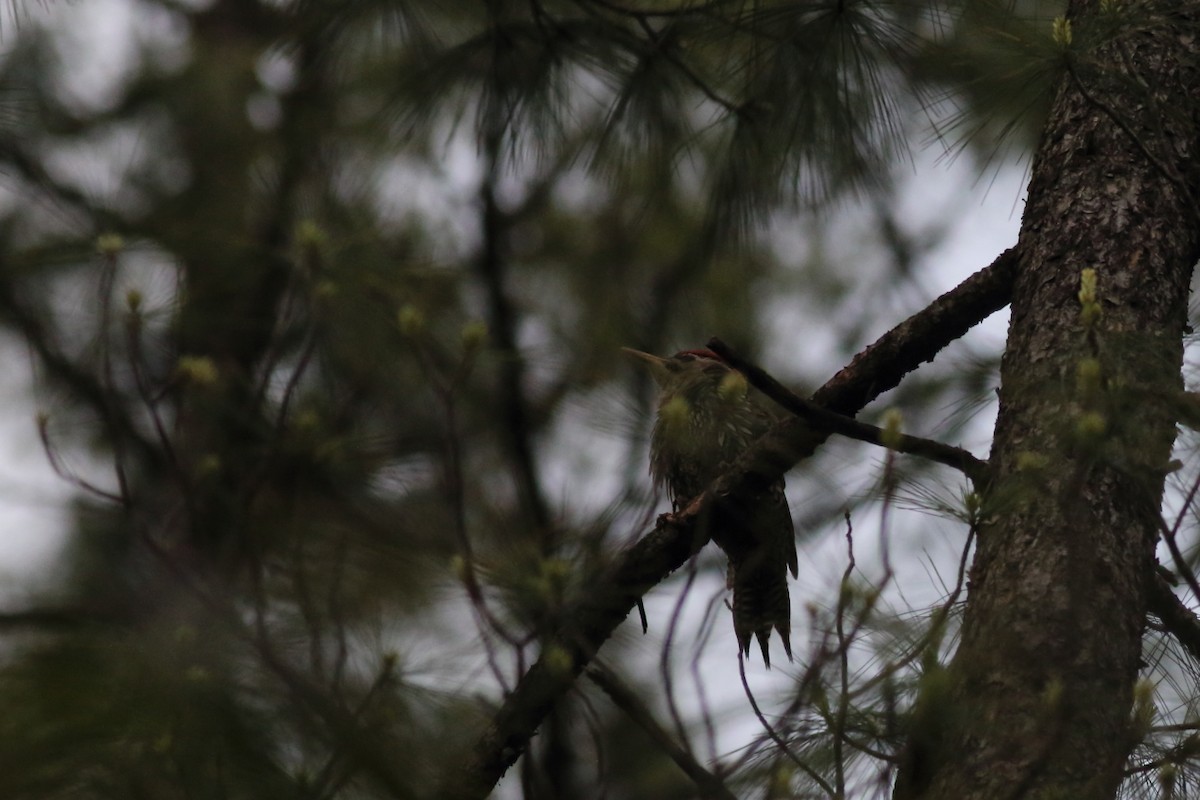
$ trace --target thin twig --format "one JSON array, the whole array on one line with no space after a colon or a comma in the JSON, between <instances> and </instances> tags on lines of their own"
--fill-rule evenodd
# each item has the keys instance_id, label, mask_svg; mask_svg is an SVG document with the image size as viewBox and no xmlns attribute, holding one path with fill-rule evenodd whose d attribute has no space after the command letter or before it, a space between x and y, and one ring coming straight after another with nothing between
<instances>
[{"instance_id":1,"label":"thin twig","mask_svg":"<svg viewBox=\"0 0 1200 800\"><path fill-rule=\"evenodd\" d=\"M66 466L59 458L49 438L48 425L48 419L44 417L38 417L37 424L39 436L43 449L51 468L59 478L89 494L117 505L126 506L129 499L121 494L103 489L80 477L70 470Z\"/></svg>"},{"instance_id":2,"label":"thin twig","mask_svg":"<svg viewBox=\"0 0 1200 800\"><path fill-rule=\"evenodd\" d=\"M968 530L968 534L961 553L955 586L948 597L933 614L927 631L905 654L890 663L855 690L855 696L859 696L885 681L916 659L932 645L939 643L943 636L946 623L966 584L966 573L971 549L977 535L977 523L972 523Z\"/></svg>"},{"instance_id":3,"label":"thin twig","mask_svg":"<svg viewBox=\"0 0 1200 800\"><path fill-rule=\"evenodd\" d=\"M835 629L838 645L838 661L840 684L836 722L833 726L833 738L834 760L837 797L845 797L845 771L843 759L842 743L849 709L849 643L844 630L844 620L850 596L850 582L856 563L853 540L853 529L849 512L845 516L847 527L845 536L848 556L848 561L839 586L839 592L835 615Z\"/></svg>"},{"instance_id":4,"label":"thin twig","mask_svg":"<svg viewBox=\"0 0 1200 800\"><path fill-rule=\"evenodd\" d=\"M113 449L113 466L122 503L127 510L133 502L126 466L125 441L111 420L116 418L119 393L115 380L112 359L111 316L117 269L116 252L109 252L102 255L103 265L101 272L99 288L100 315L98 336L101 360L101 379L107 399L104 422L108 430L108 439Z\"/></svg>"},{"instance_id":5,"label":"thin twig","mask_svg":"<svg viewBox=\"0 0 1200 800\"><path fill-rule=\"evenodd\" d=\"M159 444L169 466L181 485L185 497L191 496L188 478L181 466L171 438L166 429L166 425L158 408L161 392L153 392L142 366L145 357L142 345L142 335L144 319L138 311L130 311L126 321L126 343L129 353L129 361L137 393L150 417Z\"/></svg>"},{"instance_id":6,"label":"thin twig","mask_svg":"<svg viewBox=\"0 0 1200 800\"><path fill-rule=\"evenodd\" d=\"M698 575L697 561L694 557L689 563L685 585L678 594L660 652L659 669L662 680L669 713L676 727L676 731L680 739L687 746L686 730L675 696L670 656L673 651L673 642L679 626L683 608Z\"/></svg>"},{"instance_id":7,"label":"thin twig","mask_svg":"<svg viewBox=\"0 0 1200 800\"><path fill-rule=\"evenodd\" d=\"M722 601L726 590L722 587L720 591L714 594L707 604L695 641L694 649L690 662L690 669L693 683L696 689L697 700L707 745L708 759L716 765L719 758L717 750L715 728L705 685L700 668L700 658L714 631L717 618L717 610L723 607Z\"/></svg>"},{"instance_id":8,"label":"thin twig","mask_svg":"<svg viewBox=\"0 0 1200 800\"><path fill-rule=\"evenodd\" d=\"M1200 476L1196 477L1186 497L1179 515L1174 525L1168 528L1160 515L1157 519L1160 531L1169 549L1176 570L1184 579L1196 597L1200 599L1200 582L1182 554L1177 543L1177 534L1187 513L1192 506L1200 487Z\"/></svg>"},{"instance_id":9,"label":"thin twig","mask_svg":"<svg viewBox=\"0 0 1200 800\"><path fill-rule=\"evenodd\" d=\"M585 673L630 719L647 734L650 738L696 785L702 798L718 798L722 800L734 800L735 796L717 776L702 766L695 758L689 747L682 745L660 724L634 691L602 663L595 660Z\"/></svg>"},{"instance_id":10,"label":"thin twig","mask_svg":"<svg viewBox=\"0 0 1200 800\"><path fill-rule=\"evenodd\" d=\"M836 433L850 438L924 458L962 471L978 487L987 483L989 470L988 463L977 458L966 450L931 440L904 434L890 435L880 428L828 410L792 392L761 368L737 354L731 347L718 338L711 338L706 345L730 365L742 373L750 384L791 413L825 433Z\"/></svg>"},{"instance_id":11,"label":"thin twig","mask_svg":"<svg viewBox=\"0 0 1200 800\"><path fill-rule=\"evenodd\" d=\"M739 649L738 658L738 666L742 685L746 696L756 717L766 733L785 755L822 789L831 799L844 796L835 790L826 780L809 765L797 756L775 730L769 722L759 707L746 677L744 655Z\"/></svg>"},{"instance_id":12,"label":"thin twig","mask_svg":"<svg viewBox=\"0 0 1200 800\"><path fill-rule=\"evenodd\" d=\"M453 521L452 527L462 566L461 578L465 587L479 627L488 665L499 686L507 693L508 685L498 661L488 630L495 632L509 645L519 650L519 641L495 615L488 604L475 569L475 559L466 520L465 483L462 466L463 459L457 419L457 408L454 384L440 375L419 341L416 348L420 363L434 390L441 405L445 429L443 440L444 455L443 488Z\"/></svg>"}]
</instances>

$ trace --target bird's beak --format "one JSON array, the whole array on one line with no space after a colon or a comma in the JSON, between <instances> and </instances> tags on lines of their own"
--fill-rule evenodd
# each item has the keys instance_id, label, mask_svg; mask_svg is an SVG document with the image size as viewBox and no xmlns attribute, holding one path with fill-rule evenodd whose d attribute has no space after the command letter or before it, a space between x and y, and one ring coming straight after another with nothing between
<instances>
[{"instance_id":1,"label":"bird's beak","mask_svg":"<svg viewBox=\"0 0 1200 800\"><path fill-rule=\"evenodd\" d=\"M661 386L666 385L670 374L667 365L667 359L652 354L626 347L621 347L623 352L639 360L645 364L649 370L656 383Z\"/></svg>"}]
</instances>

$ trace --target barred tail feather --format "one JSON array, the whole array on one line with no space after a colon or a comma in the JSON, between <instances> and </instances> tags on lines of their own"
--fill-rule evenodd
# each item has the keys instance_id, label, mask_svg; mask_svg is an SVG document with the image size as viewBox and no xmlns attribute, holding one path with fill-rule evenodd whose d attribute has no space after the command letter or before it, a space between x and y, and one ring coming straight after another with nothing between
<instances>
[{"instance_id":1,"label":"barred tail feather","mask_svg":"<svg viewBox=\"0 0 1200 800\"><path fill-rule=\"evenodd\" d=\"M751 638L757 638L765 665L770 666L769 640L772 629L778 632L789 661L793 660L790 638L790 602L787 584L787 565L772 557L773 553L764 548L737 564L731 562L734 628L742 654L748 657Z\"/></svg>"}]
</instances>

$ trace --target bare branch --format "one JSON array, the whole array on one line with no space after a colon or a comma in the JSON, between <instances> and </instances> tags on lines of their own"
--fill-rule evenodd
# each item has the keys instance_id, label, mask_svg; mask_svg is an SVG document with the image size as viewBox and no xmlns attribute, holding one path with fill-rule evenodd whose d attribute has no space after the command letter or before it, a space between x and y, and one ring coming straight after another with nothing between
<instances>
[{"instance_id":1,"label":"bare branch","mask_svg":"<svg viewBox=\"0 0 1200 800\"><path fill-rule=\"evenodd\" d=\"M1148 579L1148 607L1150 612L1159 617L1165 629L1180 643L1193 659L1200 663L1200 618L1190 609L1183 602L1160 575L1155 574Z\"/></svg>"},{"instance_id":2,"label":"bare branch","mask_svg":"<svg viewBox=\"0 0 1200 800\"><path fill-rule=\"evenodd\" d=\"M701 798L720 798L724 800L734 800L735 796L723 783L719 777L703 767L686 748L682 746L659 724L650 711L633 692L620 679L601 663L595 661L587 670L587 676L639 727L660 747L663 751L696 785Z\"/></svg>"},{"instance_id":3,"label":"bare branch","mask_svg":"<svg viewBox=\"0 0 1200 800\"><path fill-rule=\"evenodd\" d=\"M904 375L934 358L947 344L959 338L980 321L1008 304L1019 256L1015 247L1002 252L990 265L975 273L954 289L937 298L924 309L906 320L854 357L852 361L814 394L812 401L828 410L852 416L874 398L897 385Z\"/></svg>"},{"instance_id":4,"label":"bare branch","mask_svg":"<svg viewBox=\"0 0 1200 800\"><path fill-rule=\"evenodd\" d=\"M864 442L892 449L899 452L917 456L961 470L978 488L987 483L989 465L966 450L931 440L904 434L895 437L886 435L881 428L826 409L792 392L761 368L743 358L719 338L709 339L707 346L745 376L750 384L791 413L826 433L835 433Z\"/></svg>"}]
</instances>

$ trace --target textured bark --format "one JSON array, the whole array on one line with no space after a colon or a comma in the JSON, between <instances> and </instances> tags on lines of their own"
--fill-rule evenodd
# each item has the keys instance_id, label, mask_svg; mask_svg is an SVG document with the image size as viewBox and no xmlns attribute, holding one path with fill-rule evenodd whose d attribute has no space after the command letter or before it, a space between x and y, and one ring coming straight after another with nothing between
<instances>
[{"instance_id":1,"label":"textured bark","mask_svg":"<svg viewBox=\"0 0 1200 800\"><path fill-rule=\"evenodd\" d=\"M1018 247L1019 257L992 458L996 479L989 496L994 510L979 534L959 649L946 674L928 682L918 706L895 794L897 798L1113 798L1135 736L1129 722L1142 639L1164 473L1174 435L1173 420L1161 399L1178 390L1190 273L1200 253L1197 213L1197 109L1200 105L1195 3L1174 5L1171 17L1117 3L1140 21L1139 30L1103 40L1077 59L1060 85L1036 158ZM1103 313L1090 336L1081 320L1080 273L1095 268ZM1102 13L1089 3L1075 2L1070 9L1077 43ZM1101 383L1079 379L1080 363L1100 363Z\"/></svg>"}]
</instances>

